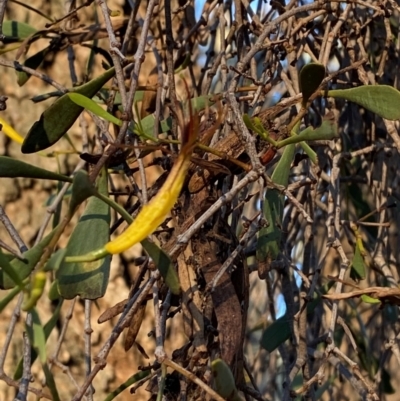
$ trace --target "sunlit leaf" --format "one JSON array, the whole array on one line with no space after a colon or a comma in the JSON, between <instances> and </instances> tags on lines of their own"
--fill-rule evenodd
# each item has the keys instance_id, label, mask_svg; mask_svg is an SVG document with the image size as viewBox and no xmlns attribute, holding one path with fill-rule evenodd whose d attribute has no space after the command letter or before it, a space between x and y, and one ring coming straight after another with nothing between
<instances>
[{"instance_id":1,"label":"sunlit leaf","mask_svg":"<svg viewBox=\"0 0 400 401\"><path fill-rule=\"evenodd\" d=\"M35 122L28 133L21 148L22 153L34 153L49 147L58 141L71 127L81 113L83 108L77 105L69 98L67 93L57 100L47 109L42 114L39 121ZM79 87L72 89L71 92L79 93L89 98L93 97L109 79L113 77L115 73L115 69L111 68L98 77Z\"/></svg>"},{"instance_id":2,"label":"sunlit leaf","mask_svg":"<svg viewBox=\"0 0 400 401\"><path fill-rule=\"evenodd\" d=\"M72 178L61 174L56 173L37 167L16 159L10 157L4 156L0 156L0 177L15 178L22 177L26 178L43 179L55 180L65 182L72 182Z\"/></svg>"},{"instance_id":3,"label":"sunlit leaf","mask_svg":"<svg viewBox=\"0 0 400 401\"><path fill-rule=\"evenodd\" d=\"M2 29L2 33L6 36L4 40L4 43L20 42L37 32L37 30L31 26L22 22L14 21L10 20L8 21L3 21Z\"/></svg>"},{"instance_id":4,"label":"sunlit leaf","mask_svg":"<svg viewBox=\"0 0 400 401\"><path fill-rule=\"evenodd\" d=\"M310 97L318 88L325 76L325 67L321 64L313 63L309 63L302 68L299 75L300 90L301 90L303 97L302 103L303 107L305 107Z\"/></svg>"},{"instance_id":5,"label":"sunlit leaf","mask_svg":"<svg viewBox=\"0 0 400 401\"><path fill-rule=\"evenodd\" d=\"M332 140L338 136L338 128L335 122L331 120L324 120L321 125L321 126L314 128L310 126L305 129L298 134L287 138L281 141L279 141L277 147L280 148L287 145L292 144L298 143L304 141L328 140Z\"/></svg>"},{"instance_id":6,"label":"sunlit leaf","mask_svg":"<svg viewBox=\"0 0 400 401\"><path fill-rule=\"evenodd\" d=\"M400 102L400 92L391 86L384 85L362 86L356 88L332 90L327 91L327 97L342 98L352 102L356 103L378 115L389 120L396 120L400 119L400 110L399 106Z\"/></svg>"},{"instance_id":7,"label":"sunlit leaf","mask_svg":"<svg viewBox=\"0 0 400 401\"><path fill-rule=\"evenodd\" d=\"M101 106L91 99L78 93L74 93L70 92L72 93L68 93L69 98L76 104L90 111L96 115L110 122L120 126L122 125L122 120L121 120L104 110Z\"/></svg>"},{"instance_id":8,"label":"sunlit leaf","mask_svg":"<svg viewBox=\"0 0 400 401\"><path fill-rule=\"evenodd\" d=\"M58 281L58 287L60 295L67 299L71 299L78 295L84 299L96 299L103 296L106 290L108 283L111 257L107 256L97 261L91 262L62 263L56 274ZM85 254L104 245L109 239L110 210L108 205L96 197L91 197L83 214L73 232L68 243L65 256L80 254ZM107 175L103 169L98 181L98 191L107 196Z\"/></svg>"},{"instance_id":9,"label":"sunlit leaf","mask_svg":"<svg viewBox=\"0 0 400 401\"><path fill-rule=\"evenodd\" d=\"M362 294L360 298L363 302L371 304L381 304L381 301L378 299L372 297L366 294Z\"/></svg>"}]
</instances>

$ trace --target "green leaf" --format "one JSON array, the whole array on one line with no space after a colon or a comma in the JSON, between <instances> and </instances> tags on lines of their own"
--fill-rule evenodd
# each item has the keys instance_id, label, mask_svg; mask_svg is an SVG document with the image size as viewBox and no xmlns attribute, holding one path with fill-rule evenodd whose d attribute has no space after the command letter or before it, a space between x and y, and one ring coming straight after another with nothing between
<instances>
[{"instance_id":1,"label":"green leaf","mask_svg":"<svg viewBox=\"0 0 400 401\"><path fill-rule=\"evenodd\" d=\"M137 373L133 375L116 389L109 394L108 395L104 400L105 401L111 401L126 389L135 383L145 378L150 375L151 371L152 370L145 370Z\"/></svg>"},{"instance_id":2,"label":"green leaf","mask_svg":"<svg viewBox=\"0 0 400 401\"><path fill-rule=\"evenodd\" d=\"M39 358L42 364L46 362L46 351L45 347L46 341L44 330L41 324L39 315L34 307L30 312L32 316L32 326L26 326L26 330L29 336L32 347L38 352Z\"/></svg>"},{"instance_id":3,"label":"green leaf","mask_svg":"<svg viewBox=\"0 0 400 401\"><path fill-rule=\"evenodd\" d=\"M23 64L26 67L36 70L40 65L43 61L46 55L49 51L49 47L48 47L27 58ZM23 86L29 79L32 75L24 71L16 71L17 77L17 82L19 86Z\"/></svg>"},{"instance_id":4,"label":"green leaf","mask_svg":"<svg viewBox=\"0 0 400 401\"><path fill-rule=\"evenodd\" d=\"M222 397L227 400L232 401L241 401L236 387L234 378L230 368L223 359L215 359L211 364L212 373L214 380L216 392Z\"/></svg>"},{"instance_id":5,"label":"green leaf","mask_svg":"<svg viewBox=\"0 0 400 401\"><path fill-rule=\"evenodd\" d=\"M60 399L55 381L52 373L50 369L49 368L47 363L43 363L42 365L43 371L45 375L46 380L46 384L49 389L52 396L53 401L60 401Z\"/></svg>"},{"instance_id":6,"label":"green leaf","mask_svg":"<svg viewBox=\"0 0 400 401\"><path fill-rule=\"evenodd\" d=\"M366 294L364 294L360 297L363 302L371 304L381 304L381 301L378 299L372 297Z\"/></svg>"},{"instance_id":7,"label":"green leaf","mask_svg":"<svg viewBox=\"0 0 400 401\"><path fill-rule=\"evenodd\" d=\"M76 104L90 111L96 115L104 119L105 120L120 126L122 125L122 120L121 120L104 110L101 106L91 99L78 93L74 93L70 92L72 93L68 93L69 98Z\"/></svg>"},{"instance_id":8,"label":"green leaf","mask_svg":"<svg viewBox=\"0 0 400 401\"><path fill-rule=\"evenodd\" d=\"M58 287L58 280L54 280L51 284L50 288L47 295L48 295L48 297L51 301L55 301L60 299L61 295L59 292Z\"/></svg>"},{"instance_id":9,"label":"green leaf","mask_svg":"<svg viewBox=\"0 0 400 401\"><path fill-rule=\"evenodd\" d=\"M104 258L93 262L73 263L69 263L63 262L56 274L58 281L58 289L61 296L67 299L71 299L78 295L84 299L96 299L103 296L107 288L110 268L111 256L109 255ZM83 214L73 232L66 248L65 256L85 254L102 247L109 239L110 210L107 204L96 197L91 197ZM98 191L105 196L108 194L107 189L107 175L104 169L98 179Z\"/></svg>"},{"instance_id":10,"label":"green leaf","mask_svg":"<svg viewBox=\"0 0 400 401\"><path fill-rule=\"evenodd\" d=\"M289 321L287 314L275 320L263 333L260 341L260 345L269 352L273 351L277 348L284 342L289 339L291 335L291 331ZM318 304L322 301L318 296L310 302L307 306L307 315L313 313ZM330 283L332 284L321 293L326 293L327 289L334 283Z\"/></svg>"},{"instance_id":11,"label":"green leaf","mask_svg":"<svg viewBox=\"0 0 400 401\"><path fill-rule=\"evenodd\" d=\"M96 193L94 186L92 184L86 171L82 170L78 170L73 179L72 191L70 204L69 209L70 213L73 214L76 208L81 204L87 199Z\"/></svg>"},{"instance_id":12,"label":"green leaf","mask_svg":"<svg viewBox=\"0 0 400 401\"><path fill-rule=\"evenodd\" d=\"M26 178L43 179L55 180L65 182L72 182L72 178L67 176L49 171L29 164L22 161L14 159L10 157L4 156L0 156L0 177L15 178L22 177Z\"/></svg>"},{"instance_id":13,"label":"green leaf","mask_svg":"<svg viewBox=\"0 0 400 401\"><path fill-rule=\"evenodd\" d=\"M17 295L21 292L21 288L17 286L7 293L7 295L2 298L0 302L0 314L5 308L15 297Z\"/></svg>"},{"instance_id":14,"label":"green leaf","mask_svg":"<svg viewBox=\"0 0 400 401\"><path fill-rule=\"evenodd\" d=\"M243 116L243 120L247 128L258 134L262 139L267 140L272 143L275 147L276 146L280 143L274 141L269 137L269 133L264 126L264 125L258 117L249 118L251 117L249 115L245 113Z\"/></svg>"},{"instance_id":15,"label":"green leaf","mask_svg":"<svg viewBox=\"0 0 400 401\"><path fill-rule=\"evenodd\" d=\"M45 325L43 329L45 337L45 342L48 339L53 329L56 327L60 314L61 307L64 301L61 299L48 322ZM14 374L14 380L18 380L22 377L23 371L23 357L19 361L18 365ZM36 359L38 354L31 344L31 367Z\"/></svg>"},{"instance_id":16,"label":"green leaf","mask_svg":"<svg viewBox=\"0 0 400 401\"><path fill-rule=\"evenodd\" d=\"M352 262L351 268L350 277L356 280L364 280L366 276L365 268L365 264L358 241L357 240L356 244L354 256Z\"/></svg>"},{"instance_id":17,"label":"green leaf","mask_svg":"<svg viewBox=\"0 0 400 401\"><path fill-rule=\"evenodd\" d=\"M275 189L269 189L267 192L266 198L264 202L263 214L268 223L268 226L261 229L258 236L256 251L256 257L259 262L268 264L272 261L277 259L280 253L281 237L281 228L284 206L284 201L279 192Z\"/></svg>"},{"instance_id":18,"label":"green leaf","mask_svg":"<svg viewBox=\"0 0 400 401\"><path fill-rule=\"evenodd\" d=\"M31 26L27 24L16 21L10 20L8 21L4 21L2 28L3 33L6 37L4 40L4 44L16 42L20 42L37 32L37 30Z\"/></svg>"},{"instance_id":19,"label":"green leaf","mask_svg":"<svg viewBox=\"0 0 400 401\"><path fill-rule=\"evenodd\" d=\"M140 121L140 123L134 125L133 131L140 136L145 136L152 137L154 130L154 126L156 122L154 114L150 114ZM214 95L202 96L191 99L192 110L198 112L204 110L208 106L212 106L215 102L221 98L221 95ZM165 132L169 131L172 127L172 120L170 117L160 121L160 132ZM183 106L187 108L188 103L184 101Z\"/></svg>"},{"instance_id":20,"label":"green leaf","mask_svg":"<svg viewBox=\"0 0 400 401\"><path fill-rule=\"evenodd\" d=\"M160 247L146 239L141 242L143 247L149 255L153 260L156 266L160 272L166 284L170 289L172 293L176 295L180 293L180 286L178 276L173 263L167 253L163 251Z\"/></svg>"},{"instance_id":21,"label":"green leaf","mask_svg":"<svg viewBox=\"0 0 400 401\"><path fill-rule=\"evenodd\" d=\"M332 140L338 136L338 128L334 121L330 120L324 120L320 126L316 128L308 127L296 135L294 135L283 140L278 142L277 147L280 148L287 145L292 144L298 143L304 141L328 140Z\"/></svg>"},{"instance_id":22,"label":"green leaf","mask_svg":"<svg viewBox=\"0 0 400 401\"><path fill-rule=\"evenodd\" d=\"M287 186L289 177L291 164L293 160L295 151L295 146L291 145L285 148L281 158L278 163L271 177L272 181L278 185Z\"/></svg>"},{"instance_id":23,"label":"green leaf","mask_svg":"<svg viewBox=\"0 0 400 401\"><path fill-rule=\"evenodd\" d=\"M24 280L33 270L43 254L44 250L48 245L55 234L57 229L55 229L50 233L40 242L32 248L27 251L23 254L23 260L15 258L10 262L11 266L18 275L20 280ZM14 280L5 272L2 265L0 267L0 289L9 289L15 286Z\"/></svg>"},{"instance_id":24,"label":"green leaf","mask_svg":"<svg viewBox=\"0 0 400 401\"><path fill-rule=\"evenodd\" d=\"M34 153L47 148L56 143L59 139L65 135L79 116L83 109L82 107L77 105L69 98L68 94L65 94L58 99L47 109L42 114L39 121L35 122L26 136L21 148L22 153ZM98 77L79 87L72 89L71 92L78 93L91 99L101 88L107 81L113 77L115 73L115 69L111 68Z\"/></svg>"},{"instance_id":25,"label":"green leaf","mask_svg":"<svg viewBox=\"0 0 400 401\"><path fill-rule=\"evenodd\" d=\"M391 86L381 85L376 85L372 86L363 86L354 88L339 90L330 90L325 94L330 97L345 99L358 104L383 118L390 120L396 120L400 119L400 92Z\"/></svg>"},{"instance_id":26,"label":"green leaf","mask_svg":"<svg viewBox=\"0 0 400 401\"><path fill-rule=\"evenodd\" d=\"M11 279L14 283L16 285L22 290L24 287L24 285L21 280L17 273L14 269L6 255L5 256L0 248L0 264L1 268Z\"/></svg>"},{"instance_id":27,"label":"green leaf","mask_svg":"<svg viewBox=\"0 0 400 401\"><path fill-rule=\"evenodd\" d=\"M263 214L269 225L260 230L258 236L256 252L256 257L259 262L268 264L279 256L281 245L281 232L284 208L284 196L276 189L269 189L267 191L263 209ZM288 182L291 164L293 160L295 149L295 145L290 145L285 148L282 156L271 177L273 182L280 185L287 186Z\"/></svg>"},{"instance_id":28,"label":"green leaf","mask_svg":"<svg viewBox=\"0 0 400 401\"><path fill-rule=\"evenodd\" d=\"M310 97L318 88L323 80L325 76L325 68L322 64L314 63L309 63L302 68L300 72L299 77L300 89L303 95L302 106L305 107Z\"/></svg>"}]
</instances>

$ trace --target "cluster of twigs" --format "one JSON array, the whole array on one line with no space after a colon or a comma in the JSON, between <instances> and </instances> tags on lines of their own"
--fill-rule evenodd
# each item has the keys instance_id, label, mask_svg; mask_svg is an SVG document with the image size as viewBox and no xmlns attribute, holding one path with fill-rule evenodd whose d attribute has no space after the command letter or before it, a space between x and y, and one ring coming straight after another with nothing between
<instances>
[{"instance_id":1,"label":"cluster of twigs","mask_svg":"<svg viewBox=\"0 0 400 401\"><path fill-rule=\"evenodd\" d=\"M398 173L400 141L398 124L378 117L350 103L314 96L310 107L301 106L300 68L311 60L326 66L327 74L321 89L383 84L399 87L399 15L396 1L334 1L249 3L245 1L205 1L200 18L196 19L193 0L183 3L166 1L126 2L126 19L117 33L106 1L71 2L65 16L48 27L57 50L72 53L80 39L68 40L82 8L96 7L104 19L100 39L106 30L109 54L116 71L111 99L120 94L123 123L115 136L106 123L93 115L97 130L96 153L101 155L89 173L93 183L103 166L125 145L137 90L151 87L135 120L154 112L156 122L170 115L174 118L169 139L180 139L173 108L181 98L220 94L223 107L217 112L211 106L202 112L197 157L209 162L202 186L191 192L185 187L173 214L173 227L164 225L155 235L177 267L182 291L179 297L172 295L148 259L142 266L127 300L108 311L107 319L123 313L92 362L90 315L93 303L85 299L85 345L86 377L79 380L73 400L94 399L92 385L124 329L130 330L132 344L142 323L146 302L152 298L156 346L151 365L144 370L149 375L133 376L135 390L148 380L159 379L153 396L182 400L223 399L216 392L210 362L220 356L231 368L240 396L250 400L292 399L302 395L306 399L360 399L383 400L396 389L400 359L397 320L386 316L397 315L397 291L380 290L380 287L398 287ZM271 135L282 139L298 124L317 127L327 115L337 123L340 136L334 140L312 144L319 158L315 165L299 148L291 166L288 187L277 185L270 177L279 159L279 152L264 164L262 157L269 148L243 121L244 112L259 117ZM30 338L25 334L23 346L24 366L22 378L18 383L4 372L4 363L20 314L21 296L8 325L7 337L0 356L0 379L18 389L18 399L26 399L28 390L41 397L51 398L49 392L30 385ZM150 188L139 137L132 137L133 148L140 177L140 187L131 178L131 192L138 200L131 210L147 203L157 190L157 182ZM259 261L259 231L272 223L282 232L279 257ZM277 189L285 198L283 221L271 221L263 214L266 192ZM181 318L186 343L170 354L165 351L169 322ZM62 91L66 89L45 74L1 57L0 65L29 73ZM380 308L355 299L339 302L349 290L354 296L370 294L383 301ZM38 243L67 189L67 184L54 200L39 232ZM165 390L166 368L177 371L180 391ZM57 350L49 359L49 366L62 366L57 357L71 319L67 319L60 332ZM24 244L2 209L0 215L22 253ZM362 274L356 265L357 240L363 242ZM160 166L178 150L172 142L162 153ZM224 118L213 135L204 135L220 113ZM190 94L183 92L178 68L188 83ZM348 282L375 290L345 289ZM86 134L82 134L84 150L90 150ZM0 22L8 2L1 0ZM92 39L82 27L81 41ZM188 179L200 172L193 164ZM154 138L159 138L159 125L154 125ZM69 74L76 75L72 56ZM27 327L32 325L30 313L25 316ZM276 350L269 349L268 342L276 341ZM78 162L75 171L85 166ZM73 318L73 303L68 317ZM332 295L323 297L331 287ZM110 101L108 111L115 111ZM273 335L266 328L275 327Z\"/></svg>"}]
</instances>

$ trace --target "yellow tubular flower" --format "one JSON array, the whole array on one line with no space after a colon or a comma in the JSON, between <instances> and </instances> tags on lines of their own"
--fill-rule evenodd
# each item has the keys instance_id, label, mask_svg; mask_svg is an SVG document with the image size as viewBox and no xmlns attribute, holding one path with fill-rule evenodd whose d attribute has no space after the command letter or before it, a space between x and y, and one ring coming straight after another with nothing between
<instances>
[{"instance_id":1,"label":"yellow tubular flower","mask_svg":"<svg viewBox=\"0 0 400 401\"><path fill-rule=\"evenodd\" d=\"M2 131L11 139L19 143L20 144L22 144L24 140L24 138L18 133L7 123L0 117L0 123L2 126Z\"/></svg>"},{"instance_id":2,"label":"yellow tubular flower","mask_svg":"<svg viewBox=\"0 0 400 401\"><path fill-rule=\"evenodd\" d=\"M105 250L111 254L115 254L123 252L144 239L157 229L164 221L176 202L178 198L183 185L190 162L193 146L189 142L181 151L167 179L162 187L155 197L146 205L142 209L133 222L119 237L105 245Z\"/></svg>"},{"instance_id":3,"label":"yellow tubular flower","mask_svg":"<svg viewBox=\"0 0 400 401\"><path fill-rule=\"evenodd\" d=\"M165 182L157 194L148 204L144 206L130 226L119 236L115 239L109 242L102 248L85 255L68 257L66 259L67 262L89 262L103 258L108 254L118 254L128 249L143 240L155 231L165 220L172 209L178 198L182 189L189 166L199 127L199 119L197 113L193 115L190 103L188 101L191 118L188 124L184 124L183 119L183 113L181 109L176 110L176 116L182 131L182 147L180 153L171 170ZM221 121L218 119L218 123L209 130L215 131L216 127Z\"/></svg>"}]
</instances>

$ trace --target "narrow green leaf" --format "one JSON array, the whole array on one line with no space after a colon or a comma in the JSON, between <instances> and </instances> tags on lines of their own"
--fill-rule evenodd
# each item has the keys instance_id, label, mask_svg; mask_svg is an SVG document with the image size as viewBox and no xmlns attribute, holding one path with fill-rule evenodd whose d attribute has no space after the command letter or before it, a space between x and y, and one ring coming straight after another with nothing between
<instances>
[{"instance_id":1,"label":"narrow green leaf","mask_svg":"<svg viewBox=\"0 0 400 401\"><path fill-rule=\"evenodd\" d=\"M281 231L284 208L284 196L276 189L268 189L266 195L263 211L263 214L269 225L260 230L258 236L256 252L256 259L261 263L269 263L277 258L281 251ZM291 164L293 160L295 149L295 145L288 145L284 150L283 154L271 177L273 182L280 185L287 186L288 182Z\"/></svg>"},{"instance_id":2,"label":"narrow green leaf","mask_svg":"<svg viewBox=\"0 0 400 401\"><path fill-rule=\"evenodd\" d=\"M300 88L302 92L303 98L302 103L303 107L305 107L310 97L318 88L325 76L325 68L322 64L314 63L309 63L302 68L300 72L299 77Z\"/></svg>"},{"instance_id":3,"label":"narrow green leaf","mask_svg":"<svg viewBox=\"0 0 400 401\"><path fill-rule=\"evenodd\" d=\"M1 249L0 250L0 264L1 268L11 279L15 284L15 285L19 286L21 290L25 287L21 280L14 268L11 264L8 258L3 253Z\"/></svg>"},{"instance_id":4,"label":"narrow green leaf","mask_svg":"<svg viewBox=\"0 0 400 401\"><path fill-rule=\"evenodd\" d=\"M108 395L104 400L105 401L111 401L126 389L135 383L144 378L150 375L151 371L152 370L144 370L146 371L141 371L133 375L116 389L109 394Z\"/></svg>"},{"instance_id":5,"label":"narrow green leaf","mask_svg":"<svg viewBox=\"0 0 400 401\"><path fill-rule=\"evenodd\" d=\"M51 333L56 326L60 315L61 307L63 303L63 299L60 299L58 304L52 315L47 323L45 324L43 329L45 337L45 341L47 341ZM21 358L14 374L14 380L18 380L22 377L23 371L23 358ZM37 351L36 351L31 344L31 365L34 363L38 355Z\"/></svg>"},{"instance_id":6,"label":"narrow green leaf","mask_svg":"<svg viewBox=\"0 0 400 401\"><path fill-rule=\"evenodd\" d=\"M96 299L103 296L107 288L109 276L111 257L109 255L97 261L82 263L67 263L63 262L56 274L58 281L58 289L61 296L67 299L71 299L78 295L84 299ZM85 254L102 247L109 239L110 210L107 204L96 197L91 197L83 214L73 232L67 246L65 256ZM98 191L106 197L108 193L107 182L107 175L105 170L103 170L98 180Z\"/></svg>"},{"instance_id":7,"label":"narrow green leaf","mask_svg":"<svg viewBox=\"0 0 400 401\"><path fill-rule=\"evenodd\" d=\"M280 148L287 145L292 144L298 143L304 141L328 140L332 140L338 136L338 128L334 121L330 120L324 120L320 126L316 128L308 127L296 135L291 136L281 141L279 141L277 147Z\"/></svg>"},{"instance_id":8,"label":"narrow green leaf","mask_svg":"<svg viewBox=\"0 0 400 401\"><path fill-rule=\"evenodd\" d=\"M31 26L27 24L16 21L10 20L3 22L2 28L3 34L7 37L3 40L5 44L15 42L20 42L37 32L37 30Z\"/></svg>"},{"instance_id":9,"label":"narrow green leaf","mask_svg":"<svg viewBox=\"0 0 400 401\"><path fill-rule=\"evenodd\" d=\"M68 94L64 94L51 105L41 116L39 121L35 122L26 136L21 148L22 153L34 153L49 147L58 141L71 127L81 113L83 108L77 105L69 98ZM107 81L113 77L115 73L115 69L111 68L98 77L79 87L72 89L71 91L85 96L91 98L96 94Z\"/></svg>"},{"instance_id":10,"label":"narrow green leaf","mask_svg":"<svg viewBox=\"0 0 400 401\"><path fill-rule=\"evenodd\" d=\"M40 65L49 51L49 47L48 47L44 49L27 58L23 64L23 65L32 69L36 70ZM23 86L29 79L32 75L24 71L16 71L17 77L17 82L19 86Z\"/></svg>"},{"instance_id":11,"label":"narrow green leaf","mask_svg":"<svg viewBox=\"0 0 400 401\"><path fill-rule=\"evenodd\" d=\"M178 74L187 68L191 63L191 56L190 52L188 52L185 57L181 65L178 66L174 71L175 74Z\"/></svg>"},{"instance_id":12,"label":"narrow green leaf","mask_svg":"<svg viewBox=\"0 0 400 401\"><path fill-rule=\"evenodd\" d=\"M350 277L356 280L364 280L366 276L364 259L361 253L361 250L359 246L358 241L356 244L354 256L352 262L351 268Z\"/></svg>"},{"instance_id":13,"label":"narrow green leaf","mask_svg":"<svg viewBox=\"0 0 400 401\"><path fill-rule=\"evenodd\" d=\"M96 115L104 119L105 120L120 126L122 125L122 120L121 120L104 110L101 106L91 99L78 93L68 93L69 98L76 104L90 111Z\"/></svg>"},{"instance_id":14,"label":"narrow green leaf","mask_svg":"<svg viewBox=\"0 0 400 401\"><path fill-rule=\"evenodd\" d=\"M0 177L16 178L21 177L27 178L55 180L65 182L72 182L72 178L61 174L56 173L37 167L16 159L10 157L4 156L0 156Z\"/></svg>"},{"instance_id":15,"label":"narrow green leaf","mask_svg":"<svg viewBox=\"0 0 400 401\"><path fill-rule=\"evenodd\" d=\"M58 393L57 386L55 382L54 377L52 373L49 368L47 363L43 363L42 365L43 371L45 375L46 380L46 384L49 389L52 396L53 401L61 401Z\"/></svg>"},{"instance_id":16,"label":"narrow green leaf","mask_svg":"<svg viewBox=\"0 0 400 401\"><path fill-rule=\"evenodd\" d=\"M56 232L56 228L46 236L43 240L23 254L23 260L18 259L14 258L10 263L13 269L18 275L21 280L24 280L32 271L40 259L43 254L45 248L49 243L53 237ZM7 273L3 270L3 266L0 266L0 289L9 289L15 286L14 282Z\"/></svg>"},{"instance_id":17,"label":"narrow green leaf","mask_svg":"<svg viewBox=\"0 0 400 401\"><path fill-rule=\"evenodd\" d=\"M0 302L0 314L5 308L15 297L17 295L21 292L21 288L17 286L7 293L7 295L2 298Z\"/></svg>"},{"instance_id":18,"label":"narrow green leaf","mask_svg":"<svg viewBox=\"0 0 400 401\"><path fill-rule=\"evenodd\" d=\"M281 239L281 228L284 206L284 202L279 192L275 189L269 189L267 193L264 203L263 213L265 218L268 223L268 226L261 229L258 235L256 251L256 257L257 261L268 264L277 259L280 253Z\"/></svg>"},{"instance_id":19,"label":"narrow green leaf","mask_svg":"<svg viewBox=\"0 0 400 401\"><path fill-rule=\"evenodd\" d=\"M272 181L275 183L286 187L288 185L288 181L289 177L291 164L293 161L295 150L295 145L290 145L285 148L281 158L278 163L271 177Z\"/></svg>"},{"instance_id":20,"label":"narrow green leaf","mask_svg":"<svg viewBox=\"0 0 400 401\"><path fill-rule=\"evenodd\" d=\"M342 98L358 104L384 118L390 120L396 120L400 119L400 92L391 86L383 85L362 86L354 88L339 90L330 90L325 94L329 97Z\"/></svg>"},{"instance_id":21,"label":"narrow green leaf","mask_svg":"<svg viewBox=\"0 0 400 401\"><path fill-rule=\"evenodd\" d=\"M39 358L42 364L46 362L47 357L46 356L46 340L44 330L41 324L40 318L35 307L30 312L32 316L32 326L26 326L27 333L29 335L32 347L38 352Z\"/></svg>"},{"instance_id":22,"label":"narrow green leaf","mask_svg":"<svg viewBox=\"0 0 400 401\"><path fill-rule=\"evenodd\" d=\"M170 289L172 293L176 295L180 293L180 286L178 276L173 263L167 253L165 253L162 249L152 242L146 239L141 242L143 247L152 259L160 272L165 282Z\"/></svg>"},{"instance_id":23,"label":"narrow green leaf","mask_svg":"<svg viewBox=\"0 0 400 401\"><path fill-rule=\"evenodd\" d=\"M316 152L310 147L308 143L304 142L300 142L300 146L301 146L303 150L307 155L314 165L318 165L318 158Z\"/></svg>"}]
</instances>

